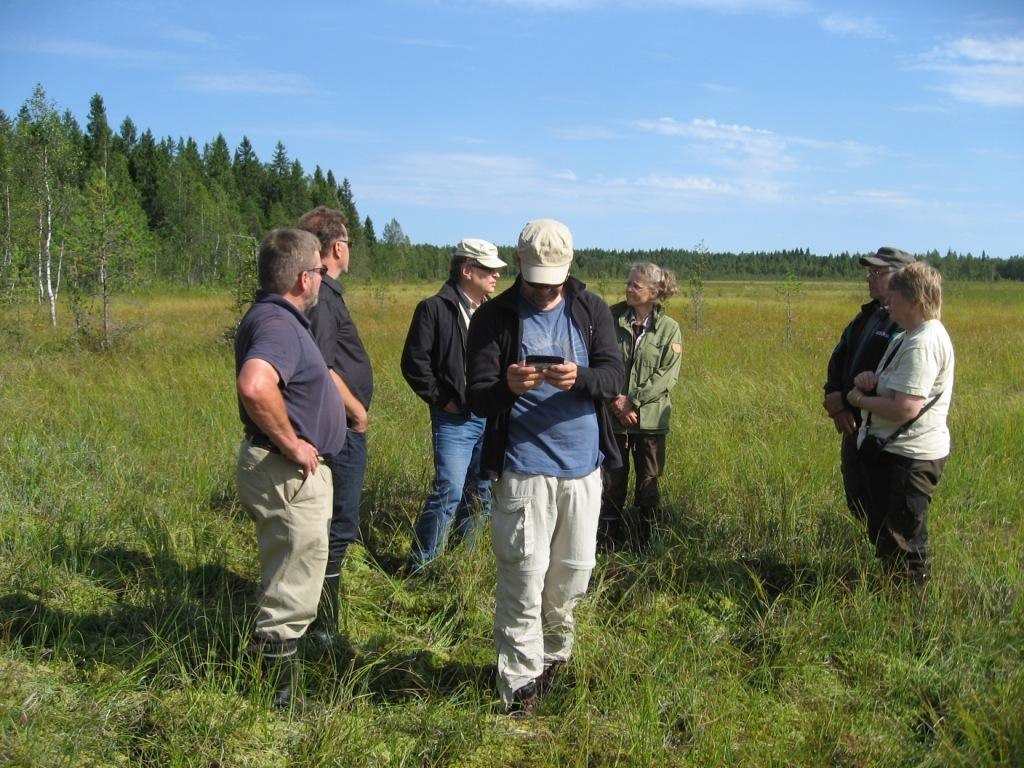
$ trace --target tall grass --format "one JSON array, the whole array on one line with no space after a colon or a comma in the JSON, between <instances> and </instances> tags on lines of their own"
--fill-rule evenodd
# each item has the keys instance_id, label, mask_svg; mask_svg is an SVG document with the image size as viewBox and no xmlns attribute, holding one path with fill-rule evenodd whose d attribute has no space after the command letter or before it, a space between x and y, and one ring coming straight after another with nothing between
<instances>
[{"instance_id":1,"label":"tall grass","mask_svg":"<svg viewBox=\"0 0 1024 768\"><path fill-rule=\"evenodd\" d=\"M1024 606L1022 602L1024 367L1024 289L1015 285L948 284L945 318L959 357L952 415L954 450L931 511L933 581L923 593L888 584L841 500L837 439L820 406L824 364L835 339L864 296L862 285L806 283L794 303L793 343L785 345L786 310L769 283L707 283L701 332L684 331L685 354L663 482L665 509L650 551L602 556L579 614L574 661L533 720L513 723L498 714L490 683L494 569L487 544L450 551L429 581L397 578L431 472L428 412L401 381L397 363L413 305L431 286L350 291L349 300L377 370L361 545L345 560L343 621L351 649L304 668L312 707L293 720L268 708L269 694L244 651L259 578L252 529L233 496L233 459L239 436L231 351L221 338L234 321L227 296L150 296L120 303L116 315L133 328L110 354L82 349L30 307L7 307L0 319L0 680L0 762L13 765L466 765L1024 765ZM689 330L687 302L676 299L668 309Z\"/></svg>"}]
</instances>

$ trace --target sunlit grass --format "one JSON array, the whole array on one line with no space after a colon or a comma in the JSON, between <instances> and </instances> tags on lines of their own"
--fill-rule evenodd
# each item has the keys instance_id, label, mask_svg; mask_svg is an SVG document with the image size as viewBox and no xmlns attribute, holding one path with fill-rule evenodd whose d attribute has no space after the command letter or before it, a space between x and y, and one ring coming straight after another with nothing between
<instances>
[{"instance_id":1,"label":"sunlit grass","mask_svg":"<svg viewBox=\"0 0 1024 768\"><path fill-rule=\"evenodd\" d=\"M305 669L313 706L295 721L270 711L268 692L243 651L259 578L252 529L233 496L233 462L240 431L234 398L232 349L222 340L235 321L226 295L143 295L118 302L115 316L125 329L113 353L97 353L75 343L66 328L51 330L35 307L5 307L0 319L0 666L0 754L12 765L770 765L1016 765L1024 752L1024 585L1021 463L1024 458L1024 287L950 283L944 320L957 348L957 378L951 422L955 448L932 509L933 581L924 596L888 585L841 501L836 438L820 407L824 363L839 333L864 297L863 285L805 283L797 297L793 345L785 346L785 309L770 283L708 283L702 332L692 331L685 298L675 298L668 309L683 325L685 354L663 482L665 512L650 553L621 552L601 559L579 613L578 646L564 685L549 694L535 720L515 724L498 715L489 680L494 571L486 541L472 551L460 546L441 561L432 580L408 582L397 577L431 471L427 410L400 378L398 360L414 302L436 286L354 287L347 294L377 371L363 516L366 547L355 546L345 565L343 619L352 651ZM595 284L614 302L621 285Z\"/></svg>"}]
</instances>

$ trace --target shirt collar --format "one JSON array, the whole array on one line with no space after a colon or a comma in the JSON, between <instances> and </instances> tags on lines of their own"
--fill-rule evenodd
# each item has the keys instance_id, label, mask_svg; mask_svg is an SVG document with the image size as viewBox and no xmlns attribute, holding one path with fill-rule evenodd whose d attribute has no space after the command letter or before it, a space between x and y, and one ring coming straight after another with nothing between
<instances>
[{"instance_id":1,"label":"shirt collar","mask_svg":"<svg viewBox=\"0 0 1024 768\"><path fill-rule=\"evenodd\" d=\"M265 303L274 304L284 308L293 314L305 328L310 328L310 321L307 315L286 299L282 295L261 289L256 292L255 303Z\"/></svg>"}]
</instances>

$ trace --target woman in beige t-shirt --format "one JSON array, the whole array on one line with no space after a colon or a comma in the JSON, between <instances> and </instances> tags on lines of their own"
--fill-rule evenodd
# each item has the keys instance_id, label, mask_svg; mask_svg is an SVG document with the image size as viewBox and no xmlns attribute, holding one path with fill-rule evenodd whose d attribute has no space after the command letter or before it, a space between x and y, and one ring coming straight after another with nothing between
<instances>
[{"instance_id":1,"label":"woman in beige t-shirt","mask_svg":"<svg viewBox=\"0 0 1024 768\"><path fill-rule=\"evenodd\" d=\"M864 419L858 441L869 492L867 508L868 535L878 554L898 575L922 583L927 577L927 510L951 449L947 418L952 396L955 360L952 343L940 320L942 297L942 276L926 262L915 262L890 277L888 301L891 315L906 331L892 340L877 370L859 373L847 400L861 409Z\"/></svg>"}]
</instances>

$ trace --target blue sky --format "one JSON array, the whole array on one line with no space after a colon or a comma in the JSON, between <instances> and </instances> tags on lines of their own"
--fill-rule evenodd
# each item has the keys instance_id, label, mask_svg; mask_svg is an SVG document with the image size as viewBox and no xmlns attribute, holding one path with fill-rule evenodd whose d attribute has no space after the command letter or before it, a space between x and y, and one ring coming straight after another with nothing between
<instances>
[{"instance_id":1,"label":"blue sky","mask_svg":"<svg viewBox=\"0 0 1024 768\"><path fill-rule=\"evenodd\" d=\"M350 179L361 214L371 216L379 229L394 216L414 242L450 243L469 235L512 244L525 221L542 216L565 220L579 245L618 248L690 247L702 240L712 250L769 250L800 246L822 254L889 244L920 252L935 248L1002 256L1024 254L1024 3L1004 1L827 3L802 0L383 0L298 6L255 2L55 2L0 0L0 108L13 115L39 81L60 108L70 108L84 124L91 94L102 94L115 129L125 115L159 135L191 135L202 145L221 131L233 148L245 134L265 161L279 139L310 173L316 163Z\"/></svg>"}]
</instances>

